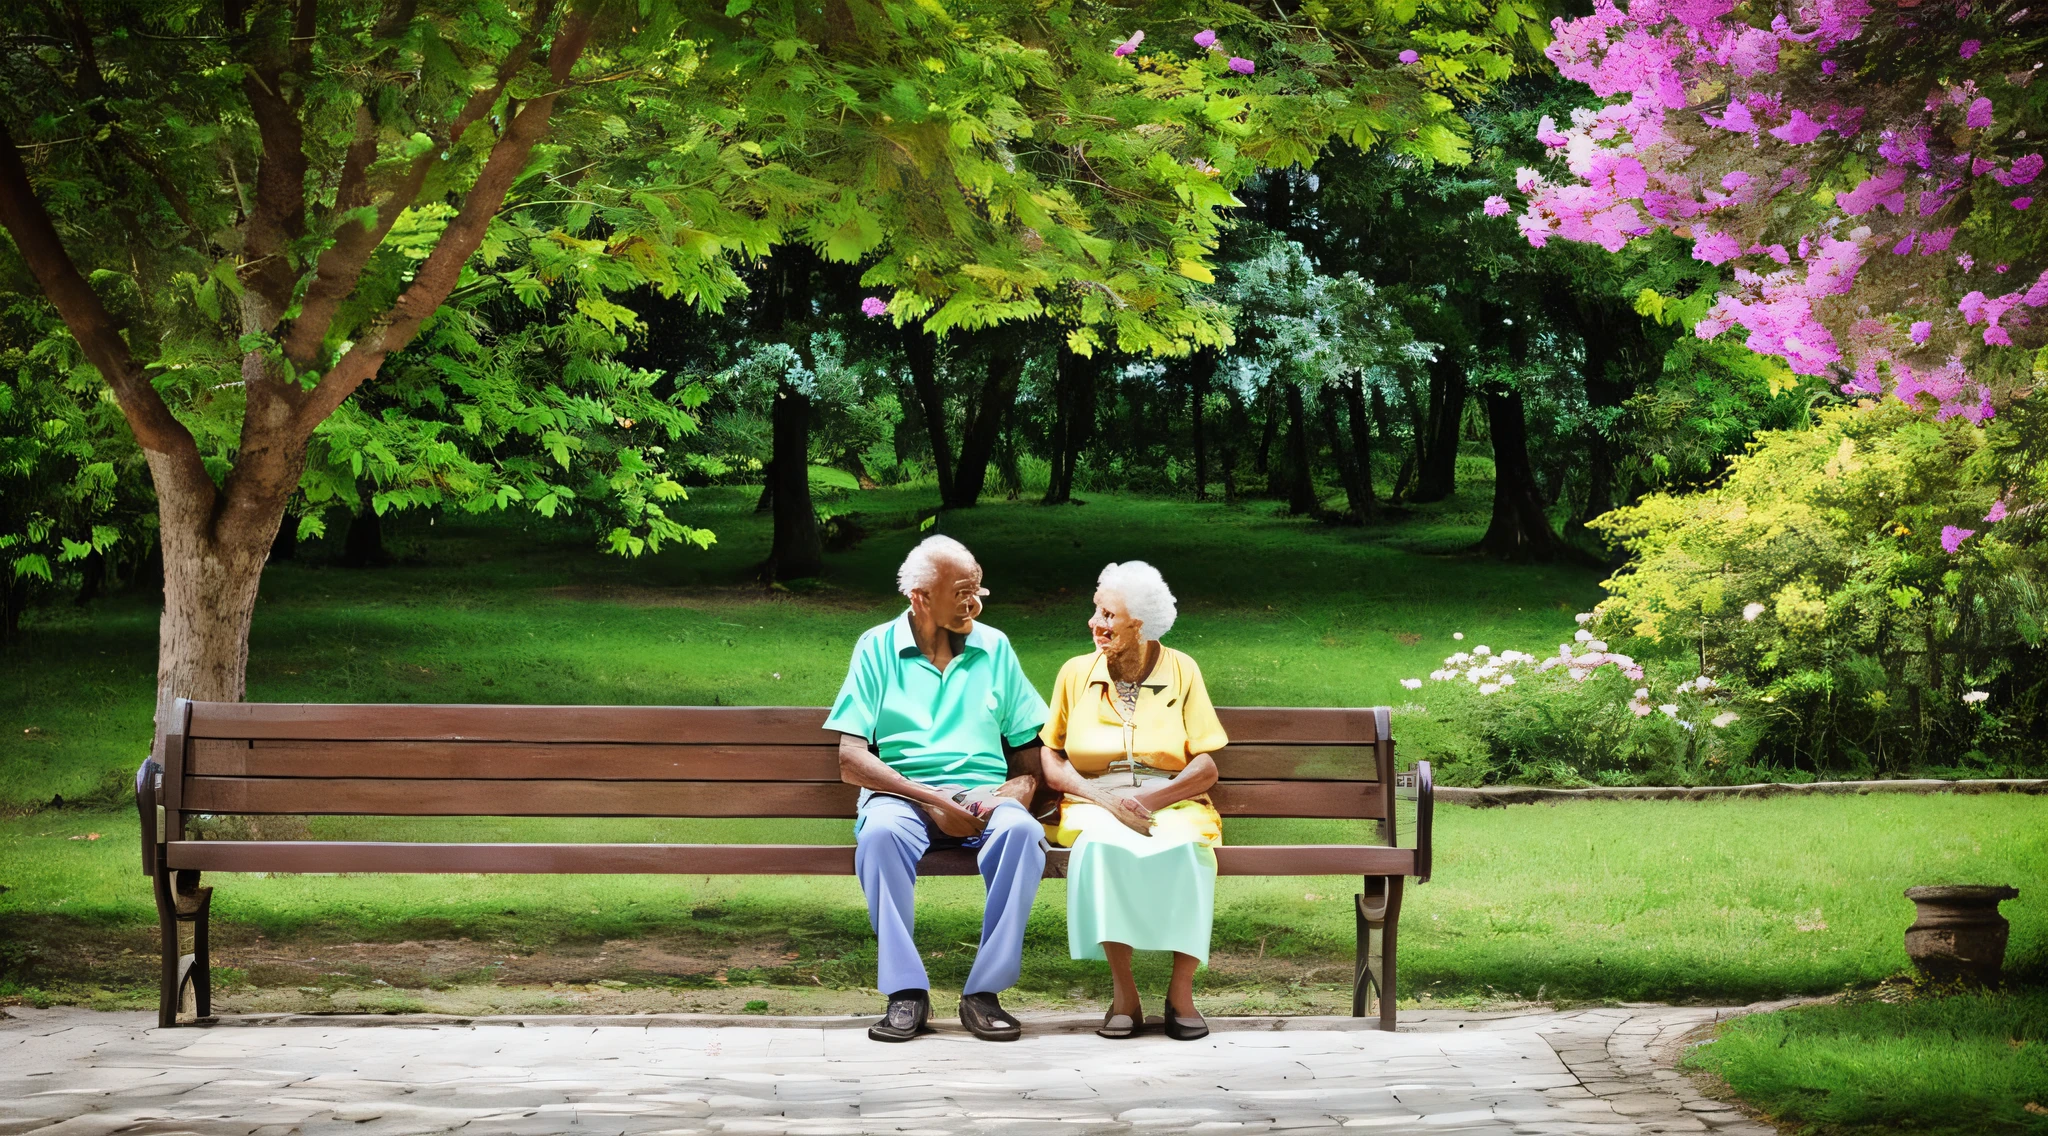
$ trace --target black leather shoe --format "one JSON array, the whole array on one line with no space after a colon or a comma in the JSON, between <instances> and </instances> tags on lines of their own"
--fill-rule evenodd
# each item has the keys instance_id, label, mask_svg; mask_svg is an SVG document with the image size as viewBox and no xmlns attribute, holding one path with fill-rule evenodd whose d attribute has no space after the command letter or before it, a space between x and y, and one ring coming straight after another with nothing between
<instances>
[{"instance_id":1,"label":"black leather shoe","mask_svg":"<svg viewBox=\"0 0 2048 1136\"><path fill-rule=\"evenodd\" d=\"M931 1031L928 1021L930 1010L928 992L922 989L901 991L891 994L883 1018L867 1030L870 1040L888 1042L904 1042Z\"/></svg>"},{"instance_id":2,"label":"black leather shoe","mask_svg":"<svg viewBox=\"0 0 2048 1136\"><path fill-rule=\"evenodd\" d=\"M962 1024L979 1039L995 1041L1015 1041L1021 1036L1021 1026L1015 1018L1001 1007L995 993L975 993L963 995L960 1002L960 1013Z\"/></svg>"}]
</instances>

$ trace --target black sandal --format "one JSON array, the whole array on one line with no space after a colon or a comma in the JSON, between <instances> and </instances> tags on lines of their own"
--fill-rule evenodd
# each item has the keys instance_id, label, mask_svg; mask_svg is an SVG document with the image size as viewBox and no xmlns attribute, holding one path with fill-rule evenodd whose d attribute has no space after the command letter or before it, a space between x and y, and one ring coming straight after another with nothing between
<instances>
[{"instance_id":1,"label":"black sandal","mask_svg":"<svg viewBox=\"0 0 2048 1136\"><path fill-rule=\"evenodd\" d=\"M1210 1032L1205 1019L1200 1016L1198 1012L1189 1017L1182 1017L1169 1000L1165 1005L1163 1022L1166 1035L1174 1040L1185 1041L1197 1040L1206 1037Z\"/></svg>"},{"instance_id":2,"label":"black sandal","mask_svg":"<svg viewBox=\"0 0 2048 1136\"><path fill-rule=\"evenodd\" d=\"M1112 1010L1105 1013L1103 1025L1094 1032L1105 1038L1118 1040L1131 1038L1137 1034L1139 1023L1135 1015L1116 1013Z\"/></svg>"}]
</instances>

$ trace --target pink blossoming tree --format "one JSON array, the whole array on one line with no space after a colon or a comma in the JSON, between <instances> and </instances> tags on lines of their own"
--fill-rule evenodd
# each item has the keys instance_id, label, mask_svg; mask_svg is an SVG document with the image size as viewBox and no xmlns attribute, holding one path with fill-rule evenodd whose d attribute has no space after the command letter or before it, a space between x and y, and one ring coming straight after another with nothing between
<instances>
[{"instance_id":1,"label":"pink blossoming tree","mask_svg":"<svg viewBox=\"0 0 2048 1136\"><path fill-rule=\"evenodd\" d=\"M1538 129L1560 168L1524 172L1516 188L1527 199L1517 224L1534 246L1559 238L1616 249L1662 229L1693 240L1695 258L1731 269L1731 281L1693 330L1705 340L1741 329L1751 350L1783 358L1796 373L1829 376L1847 395L1897 398L1937 414L1982 422L2033 387L2031 351L2048 341L2048 240L2026 209L2047 162L2027 127L2040 128L2039 60L2047 14L2013 3L1870 4L1865 0L1785 0L1737 9L1729 0L1637 0L1625 10L1600 0L1588 17L1557 21L1548 55L1564 77L1585 84L1602 102Z\"/></svg>"}]
</instances>

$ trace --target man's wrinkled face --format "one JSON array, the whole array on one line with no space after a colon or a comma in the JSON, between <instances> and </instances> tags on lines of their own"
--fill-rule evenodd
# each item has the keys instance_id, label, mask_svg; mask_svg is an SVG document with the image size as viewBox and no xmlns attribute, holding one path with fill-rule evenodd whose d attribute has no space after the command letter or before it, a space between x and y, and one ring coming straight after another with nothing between
<instances>
[{"instance_id":1,"label":"man's wrinkled face","mask_svg":"<svg viewBox=\"0 0 2048 1136\"><path fill-rule=\"evenodd\" d=\"M913 593L913 603L921 603L936 619L940 627L959 634L966 634L972 630L974 621L982 612L982 598L990 594L982 585L982 568L969 559L964 562L941 562L935 579L927 587L918 589Z\"/></svg>"}]
</instances>

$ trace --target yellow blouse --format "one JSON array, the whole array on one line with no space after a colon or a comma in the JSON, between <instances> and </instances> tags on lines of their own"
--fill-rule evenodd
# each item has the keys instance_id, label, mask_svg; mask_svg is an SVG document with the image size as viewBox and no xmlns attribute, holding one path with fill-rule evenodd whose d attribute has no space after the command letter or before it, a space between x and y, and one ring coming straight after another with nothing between
<instances>
[{"instance_id":1,"label":"yellow blouse","mask_svg":"<svg viewBox=\"0 0 2048 1136\"><path fill-rule=\"evenodd\" d=\"M1161 644L1159 660L1141 684L1134 711L1135 728L1130 756L1161 771L1178 772L1196 755L1223 749L1229 740L1214 710L1197 665L1188 655ZM1111 762L1125 759L1125 725L1117 710L1115 689L1102 651L1069 659L1059 672L1049 704L1049 717L1039 736L1044 744L1063 751L1076 770L1091 777L1107 772Z\"/></svg>"}]
</instances>

